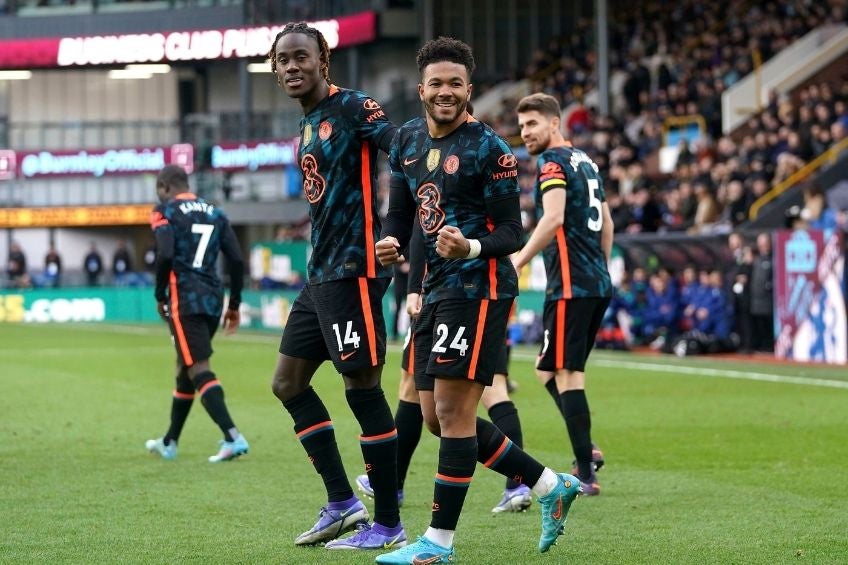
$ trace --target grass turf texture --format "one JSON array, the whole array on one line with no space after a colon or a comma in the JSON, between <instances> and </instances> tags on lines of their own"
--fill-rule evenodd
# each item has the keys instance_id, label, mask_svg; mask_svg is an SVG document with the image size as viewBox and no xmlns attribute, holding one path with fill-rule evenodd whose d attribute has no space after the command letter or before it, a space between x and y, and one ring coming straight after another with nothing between
<instances>
[{"instance_id":1,"label":"grass turf texture","mask_svg":"<svg viewBox=\"0 0 848 565\"><path fill-rule=\"evenodd\" d=\"M269 390L279 336L243 335L216 338L213 368L222 380L234 420L251 443L250 454L235 462L210 466L205 457L215 452L220 434L197 401L184 431L177 462L164 462L145 452L144 440L164 434L169 416L174 354L164 327L83 326L0 325L0 470L0 562L103 563L372 563L375 555L293 546L294 537L311 526L326 497L292 430L291 421ZM608 466L600 473L603 495L574 503L565 535L547 555L536 552L539 528L538 503L523 515L490 515L504 485L501 477L478 466L459 526L456 547L459 563L844 563L848 555L848 486L845 480L848 389L732 379L619 367L620 362L715 368L846 381L844 370L719 362L596 352L588 370L595 439L605 451ZM533 378L530 349L516 354L510 372L522 384L514 399L521 415L527 449L547 465L566 471L572 458L564 426L547 393ZM438 443L425 432L410 469L402 518L412 539L427 527ZM355 422L345 403L341 383L329 364L315 378L315 387L329 407L350 480L363 469ZM394 347L387 360L385 387L394 410L400 353Z\"/></svg>"}]
</instances>

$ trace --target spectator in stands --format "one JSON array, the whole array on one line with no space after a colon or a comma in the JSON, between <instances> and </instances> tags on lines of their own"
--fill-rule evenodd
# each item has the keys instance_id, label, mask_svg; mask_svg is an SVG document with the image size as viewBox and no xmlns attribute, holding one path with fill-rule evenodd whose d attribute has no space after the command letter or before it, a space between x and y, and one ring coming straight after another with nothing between
<instances>
[{"instance_id":1,"label":"spectator in stands","mask_svg":"<svg viewBox=\"0 0 848 565\"><path fill-rule=\"evenodd\" d=\"M748 212L751 204L750 195L746 192L742 181L738 180L733 180L726 185L725 192L725 200L724 207L719 218L719 222L732 228L736 227L748 220Z\"/></svg>"},{"instance_id":2,"label":"spectator in stands","mask_svg":"<svg viewBox=\"0 0 848 565\"><path fill-rule=\"evenodd\" d=\"M127 278L132 271L132 263L130 255L124 240L119 240L117 244L117 248L113 256L112 269L113 280L116 285L121 285L126 284Z\"/></svg>"},{"instance_id":3,"label":"spectator in stands","mask_svg":"<svg viewBox=\"0 0 848 565\"><path fill-rule=\"evenodd\" d=\"M7 276L12 287L19 287L22 282L27 278L27 260L20 244L16 241L11 241L7 262Z\"/></svg>"},{"instance_id":4,"label":"spectator in stands","mask_svg":"<svg viewBox=\"0 0 848 565\"><path fill-rule=\"evenodd\" d=\"M49 248L44 260L44 271L43 275L44 279L44 285L55 288L60 286L60 282L62 269L62 260L56 249L54 244L50 243Z\"/></svg>"},{"instance_id":5,"label":"spectator in stands","mask_svg":"<svg viewBox=\"0 0 848 565\"><path fill-rule=\"evenodd\" d=\"M694 192L698 202L692 226L688 232L694 234L707 233L712 229L712 225L719 219L720 209L712 190L709 186L709 181L702 180L696 182L694 186Z\"/></svg>"},{"instance_id":6,"label":"spectator in stands","mask_svg":"<svg viewBox=\"0 0 848 565\"><path fill-rule=\"evenodd\" d=\"M103 269L103 263L102 258L94 242L91 242L89 251L85 257L83 266L87 279L87 284L90 286L99 286L99 278Z\"/></svg>"},{"instance_id":7,"label":"spectator in stands","mask_svg":"<svg viewBox=\"0 0 848 565\"><path fill-rule=\"evenodd\" d=\"M651 349L660 349L676 331L676 327L678 311L678 300L675 289L669 285L668 278L658 273L650 276L646 297L646 308L644 314L644 323L643 332L645 341L650 343Z\"/></svg>"},{"instance_id":8,"label":"spectator in stands","mask_svg":"<svg viewBox=\"0 0 848 565\"><path fill-rule=\"evenodd\" d=\"M752 348L757 351L768 352L773 351L773 268L771 238L768 233L759 233L756 242L757 252L754 258L751 270L751 305L750 309L752 329Z\"/></svg>"},{"instance_id":9,"label":"spectator in stands","mask_svg":"<svg viewBox=\"0 0 848 565\"><path fill-rule=\"evenodd\" d=\"M631 221L626 230L629 233L652 233L657 231L663 218L659 207L654 200L650 190L647 186L639 186L632 195L631 200Z\"/></svg>"}]
</instances>

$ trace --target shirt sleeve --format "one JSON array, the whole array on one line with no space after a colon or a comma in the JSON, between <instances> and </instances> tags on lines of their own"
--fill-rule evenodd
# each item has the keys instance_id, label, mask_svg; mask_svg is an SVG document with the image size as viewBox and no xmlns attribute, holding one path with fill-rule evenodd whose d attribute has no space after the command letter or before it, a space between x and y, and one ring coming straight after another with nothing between
<instances>
[{"instance_id":1,"label":"shirt sleeve","mask_svg":"<svg viewBox=\"0 0 848 565\"><path fill-rule=\"evenodd\" d=\"M414 293L421 294L423 289L423 282L426 272L426 256L424 246L423 234L419 222L413 222L413 228L407 252L407 259L409 266L407 293Z\"/></svg>"},{"instance_id":2,"label":"shirt sleeve","mask_svg":"<svg viewBox=\"0 0 848 565\"><path fill-rule=\"evenodd\" d=\"M544 153L537 159L537 186L540 193L544 193L553 188L560 188L565 189L567 185L567 177L562 165Z\"/></svg>"},{"instance_id":3,"label":"shirt sleeve","mask_svg":"<svg viewBox=\"0 0 848 565\"><path fill-rule=\"evenodd\" d=\"M408 245L411 234L417 206L408 187L406 179L401 167L400 152L400 132L398 132L391 144L391 149L389 153L389 165L391 169L388 211L383 226L381 237L393 236L397 238L402 249Z\"/></svg>"},{"instance_id":4,"label":"shirt sleeve","mask_svg":"<svg viewBox=\"0 0 848 565\"><path fill-rule=\"evenodd\" d=\"M478 160L481 164L481 173L485 182L483 195L486 200L491 200L514 196L519 194L517 159L506 142L498 136L491 135L487 143L483 143L478 154Z\"/></svg>"},{"instance_id":5,"label":"shirt sleeve","mask_svg":"<svg viewBox=\"0 0 848 565\"><path fill-rule=\"evenodd\" d=\"M391 143L397 129L388 119L379 103L362 93L358 92L349 98L346 103L348 115L352 116L354 129L359 138L369 140L386 153L390 153Z\"/></svg>"},{"instance_id":6,"label":"shirt sleeve","mask_svg":"<svg viewBox=\"0 0 848 565\"><path fill-rule=\"evenodd\" d=\"M222 242L222 251L226 257L228 268L230 287L230 296L228 304L228 308L233 310L237 309L241 303L241 295L243 287L244 275L244 262L238 240L228 220L224 226Z\"/></svg>"},{"instance_id":7,"label":"shirt sleeve","mask_svg":"<svg viewBox=\"0 0 848 565\"><path fill-rule=\"evenodd\" d=\"M164 302L167 298L166 290L168 286L170 274L173 266L174 248L174 235L172 227L161 209L157 208L154 212L151 219L151 225L153 228L157 251L156 260L156 277L154 291L155 299L159 302Z\"/></svg>"}]
</instances>

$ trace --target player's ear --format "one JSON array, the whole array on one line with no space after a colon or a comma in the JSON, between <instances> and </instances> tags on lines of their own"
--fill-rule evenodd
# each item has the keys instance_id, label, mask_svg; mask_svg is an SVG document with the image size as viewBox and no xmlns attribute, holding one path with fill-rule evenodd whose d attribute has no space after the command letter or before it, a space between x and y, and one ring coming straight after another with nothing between
<instances>
[{"instance_id":1,"label":"player's ear","mask_svg":"<svg viewBox=\"0 0 848 565\"><path fill-rule=\"evenodd\" d=\"M424 101L424 88L423 84L419 83L418 86L418 91L419 97L421 101Z\"/></svg>"}]
</instances>

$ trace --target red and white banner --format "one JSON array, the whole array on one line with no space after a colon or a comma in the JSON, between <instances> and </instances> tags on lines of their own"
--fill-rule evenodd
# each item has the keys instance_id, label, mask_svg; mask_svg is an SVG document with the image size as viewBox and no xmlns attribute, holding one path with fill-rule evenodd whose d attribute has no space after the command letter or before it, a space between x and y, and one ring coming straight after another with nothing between
<instances>
[{"instance_id":1,"label":"red and white banner","mask_svg":"<svg viewBox=\"0 0 848 565\"><path fill-rule=\"evenodd\" d=\"M176 164L185 168L188 173L192 173L194 162L194 150L192 144L175 144L168 147L161 146L113 149L91 149L75 151L52 151L16 152L12 150L0 150L0 180L18 177L23 179L46 178L64 176L88 176L99 177L108 175L155 174L167 164Z\"/></svg>"},{"instance_id":2,"label":"red and white banner","mask_svg":"<svg viewBox=\"0 0 848 565\"><path fill-rule=\"evenodd\" d=\"M775 317L775 353L777 358L801 361L814 361L844 364L848 358L848 324L846 318L844 287L844 257L839 232L827 233L820 230L781 230L776 232L774 239Z\"/></svg>"},{"instance_id":3,"label":"red and white banner","mask_svg":"<svg viewBox=\"0 0 848 565\"><path fill-rule=\"evenodd\" d=\"M6 40L0 42L0 69L20 69L70 67L225 59L230 58L254 58L266 56L276 35L285 25L281 24L269 26L164 32L118 35ZM322 32L331 49L351 46L375 41L377 35L376 12L368 12L308 23Z\"/></svg>"}]
</instances>

